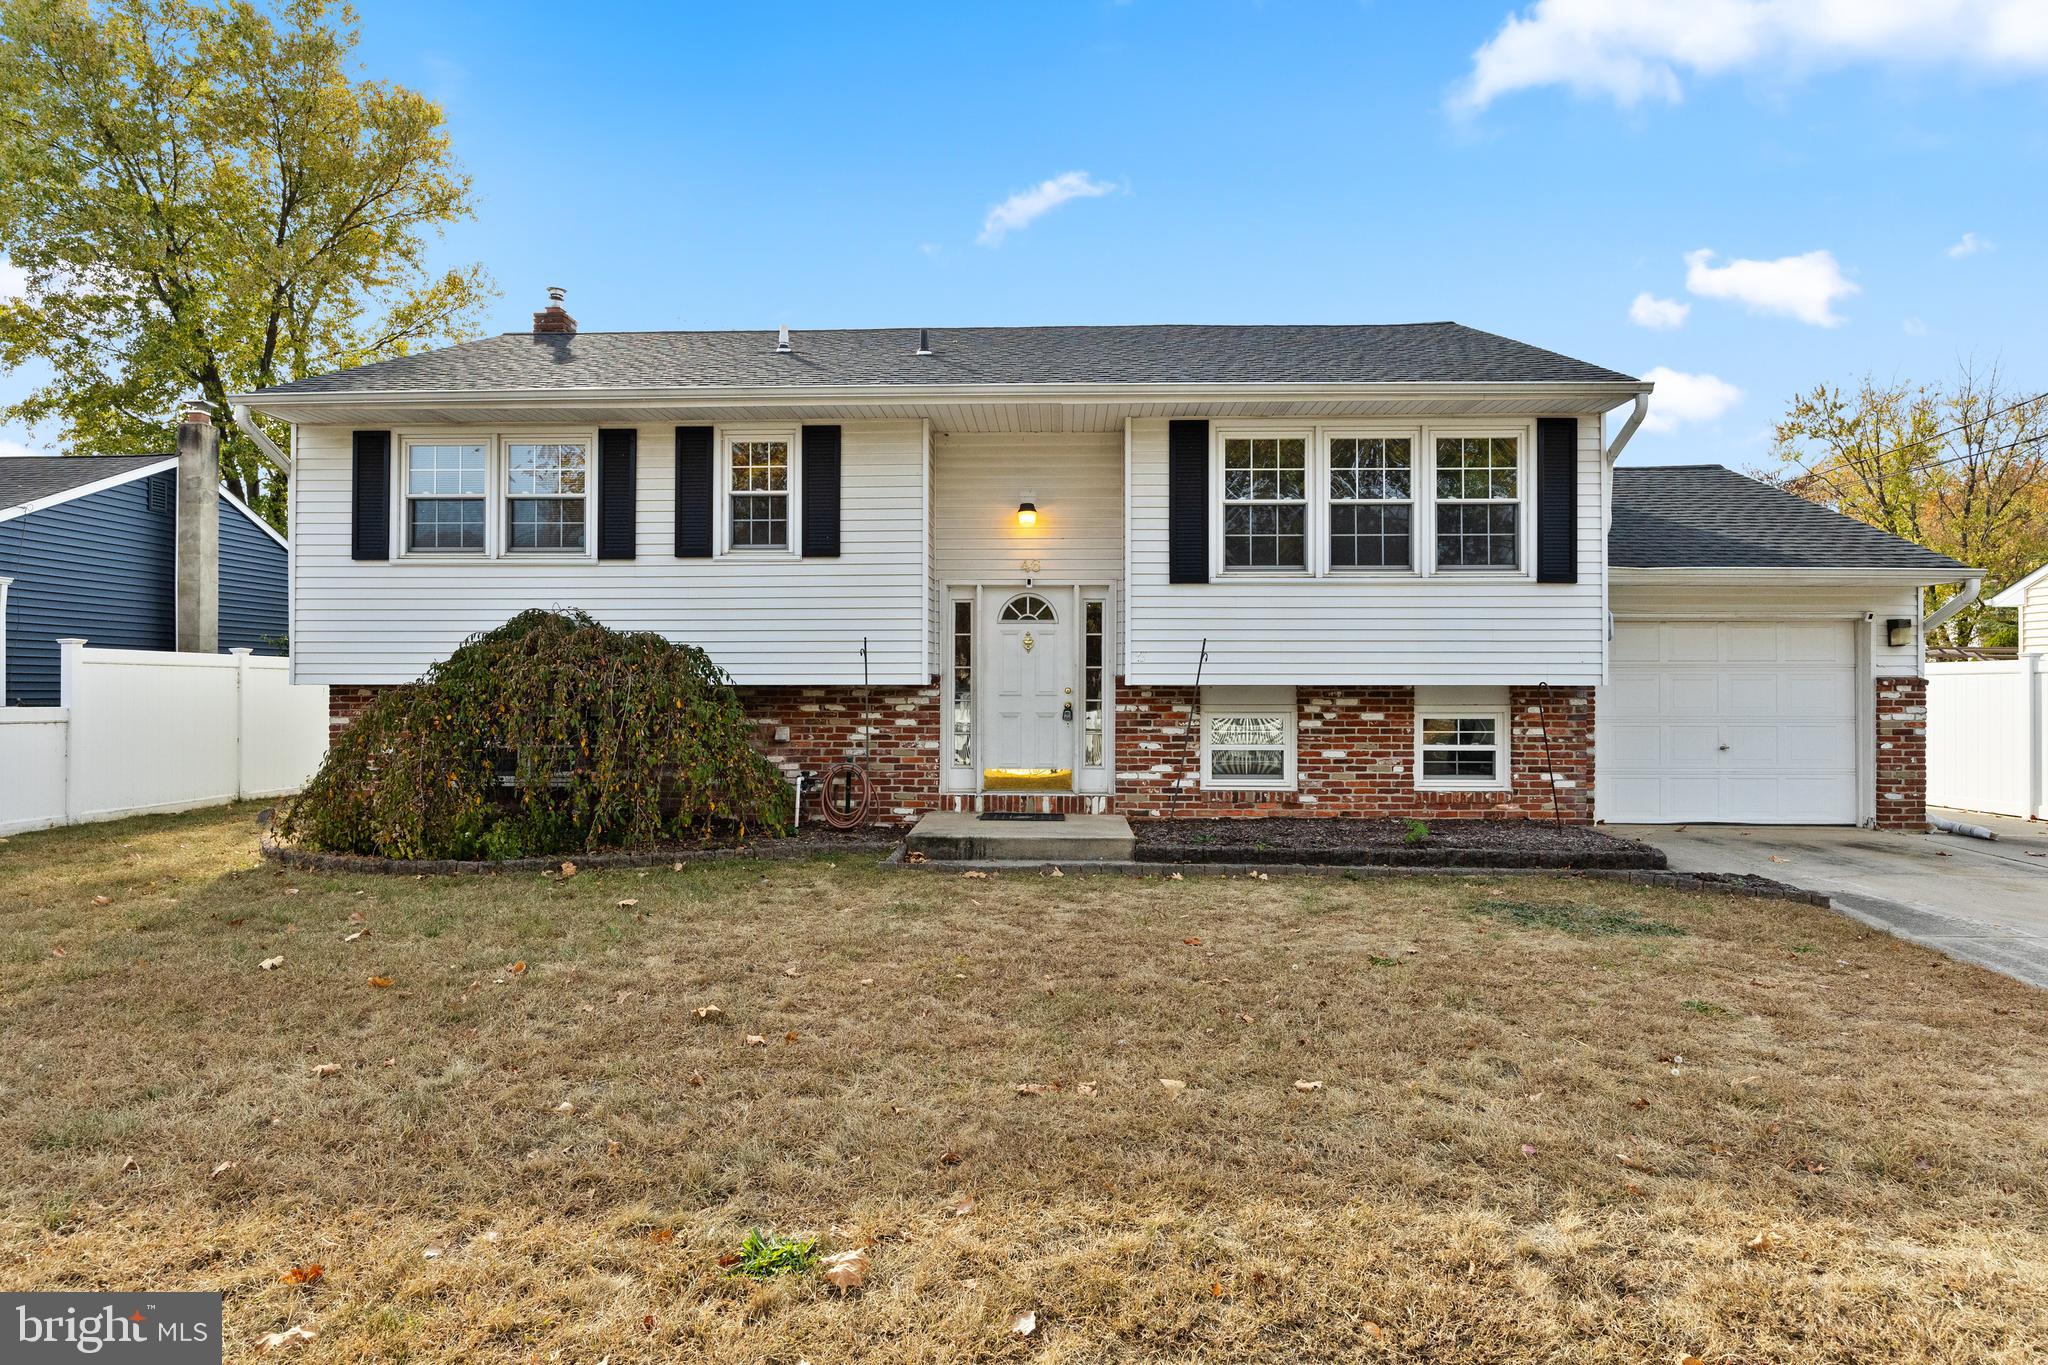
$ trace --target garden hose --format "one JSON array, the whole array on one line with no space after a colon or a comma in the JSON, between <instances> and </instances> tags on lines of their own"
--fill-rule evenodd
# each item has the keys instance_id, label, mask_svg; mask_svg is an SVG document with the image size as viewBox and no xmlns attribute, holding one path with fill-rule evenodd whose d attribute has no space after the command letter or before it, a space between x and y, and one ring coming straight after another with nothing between
<instances>
[{"instance_id":1,"label":"garden hose","mask_svg":"<svg viewBox=\"0 0 2048 1365\"><path fill-rule=\"evenodd\" d=\"M873 789L866 765L872 754L872 721L869 695L868 642L864 637L860 651L863 664L862 711L862 761L842 761L825 768L819 775L819 810L822 820L835 829L851 829L866 823L872 807Z\"/></svg>"}]
</instances>

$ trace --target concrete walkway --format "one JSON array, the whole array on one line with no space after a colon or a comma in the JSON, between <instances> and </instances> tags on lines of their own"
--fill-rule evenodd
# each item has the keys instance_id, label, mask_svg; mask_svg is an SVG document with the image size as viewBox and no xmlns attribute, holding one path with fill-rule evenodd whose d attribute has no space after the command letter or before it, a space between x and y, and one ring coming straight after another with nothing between
<instances>
[{"instance_id":1,"label":"concrete walkway","mask_svg":"<svg viewBox=\"0 0 2048 1365\"><path fill-rule=\"evenodd\" d=\"M1751 873L1829 895L1838 909L1863 922L1955 957L2048 989L2048 826L2003 817L1942 811L1946 817L1991 828L2000 836L1995 842L1944 835L1908 835L1840 828L1705 825L1675 826L1611 826L1611 832L1645 841L1665 852L1674 870Z\"/></svg>"}]
</instances>

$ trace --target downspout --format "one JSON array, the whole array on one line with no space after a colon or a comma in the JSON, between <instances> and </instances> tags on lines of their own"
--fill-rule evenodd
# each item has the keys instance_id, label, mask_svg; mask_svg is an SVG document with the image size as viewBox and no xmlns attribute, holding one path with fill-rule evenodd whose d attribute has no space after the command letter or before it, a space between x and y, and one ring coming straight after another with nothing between
<instances>
[{"instance_id":1,"label":"downspout","mask_svg":"<svg viewBox=\"0 0 2048 1365\"><path fill-rule=\"evenodd\" d=\"M253 420L250 410L246 405L236 404L231 409L231 418L235 426L251 439L261 455L280 472L290 476L290 466L288 460Z\"/></svg>"},{"instance_id":2,"label":"downspout","mask_svg":"<svg viewBox=\"0 0 2048 1365\"><path fill-rule=\"evenodd\" d=\"M1635 396L1632 413L1607 447L1604 453L1605 460L1610 467L1645 419L1649 409L1649 394L1640 393Z\"/></svg>"},{"instance_id":3,"label":"downspout","mask_svg":"<svg viewBox=\"0 0 2048 1365\"><path fill-rule=\"evenodd\" d=\"M1981 575L1964 581L1964 587L1920 623L1920 629L1923 640L1934 630L1938 628L1978 598L1983 579Z\"/></svg>"}]
</instances>

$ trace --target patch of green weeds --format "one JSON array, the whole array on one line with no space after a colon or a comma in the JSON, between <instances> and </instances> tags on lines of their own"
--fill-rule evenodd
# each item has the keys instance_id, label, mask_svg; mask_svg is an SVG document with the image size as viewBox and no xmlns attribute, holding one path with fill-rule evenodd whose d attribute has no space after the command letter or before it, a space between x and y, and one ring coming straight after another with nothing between
<instances>
[{"instance_id":1,"label":"patch of green weeds","mask_svg":"<svg viewBox=\"0 0 2048 1365\"><path fill-rule=\"evenodd\" d=\"M818 1259L816 1238L765 1236L757 1229L752 1229L741 1245L736 1260L726 1267L726 1274L760 1280L783 1274L804 1273L813 1268Z\"/></svg>"},{"instance_id":2,"label":"patch of green weeds","mask_svg":"<svg viewBox=\"0 0 2048 1365\"><path fill-rule=\"evenodd\" d=\"M1484 900L1473 906L1475 912L1525 927L1545 927L1576 934L1599 936L1624 935L1653 936L1683 936L1686 931L1677 925L1654 919L1632 910L1583 905L1534 903L1505 900Z\"/></svg>"},{"instance_id":3,"label":"patch of green weeds","mask_svg":"<svg viewBox=\"0 0 2048 1365\"><path fill-rule=\"evenodd\" d=\"M1689 999L1681 1002L1683 1007L1695 1013L1706 1017L1723 1016L1729 1013L1727 1009L1713 1003L1695 999Z\"/></svg>"}]
</instances>

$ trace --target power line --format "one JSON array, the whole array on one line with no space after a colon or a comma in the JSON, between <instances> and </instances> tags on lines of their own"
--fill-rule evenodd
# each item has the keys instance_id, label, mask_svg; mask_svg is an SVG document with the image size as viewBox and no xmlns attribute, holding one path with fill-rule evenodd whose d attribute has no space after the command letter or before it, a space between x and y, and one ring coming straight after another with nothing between
<instances>
[{"instance_id":1,"label":"power line","mask_svg":"<svg viewBox=\"0 0 2048 1365\"><path fill-rule=\"evenodd\" d=\"M1968 419L1954 426L1922 438L1899 445L1864 458L1874 463L1914 446L1925 446L1953 435L1976 423L1985 423L2014 410L2048 399L2048 391L2018 401L1974 419ZM1922 465L1909 465L1904 472L1914 472L1973 457L1971 451L1963 455ZM1994 454L2032 440L2041 440L2040 436L2022 439L2007 446L1973 453L1977 455ZM1800 473L1814 477L1823 477L1811 465L1799 464Z\"/></svg>"}]
</instances>

